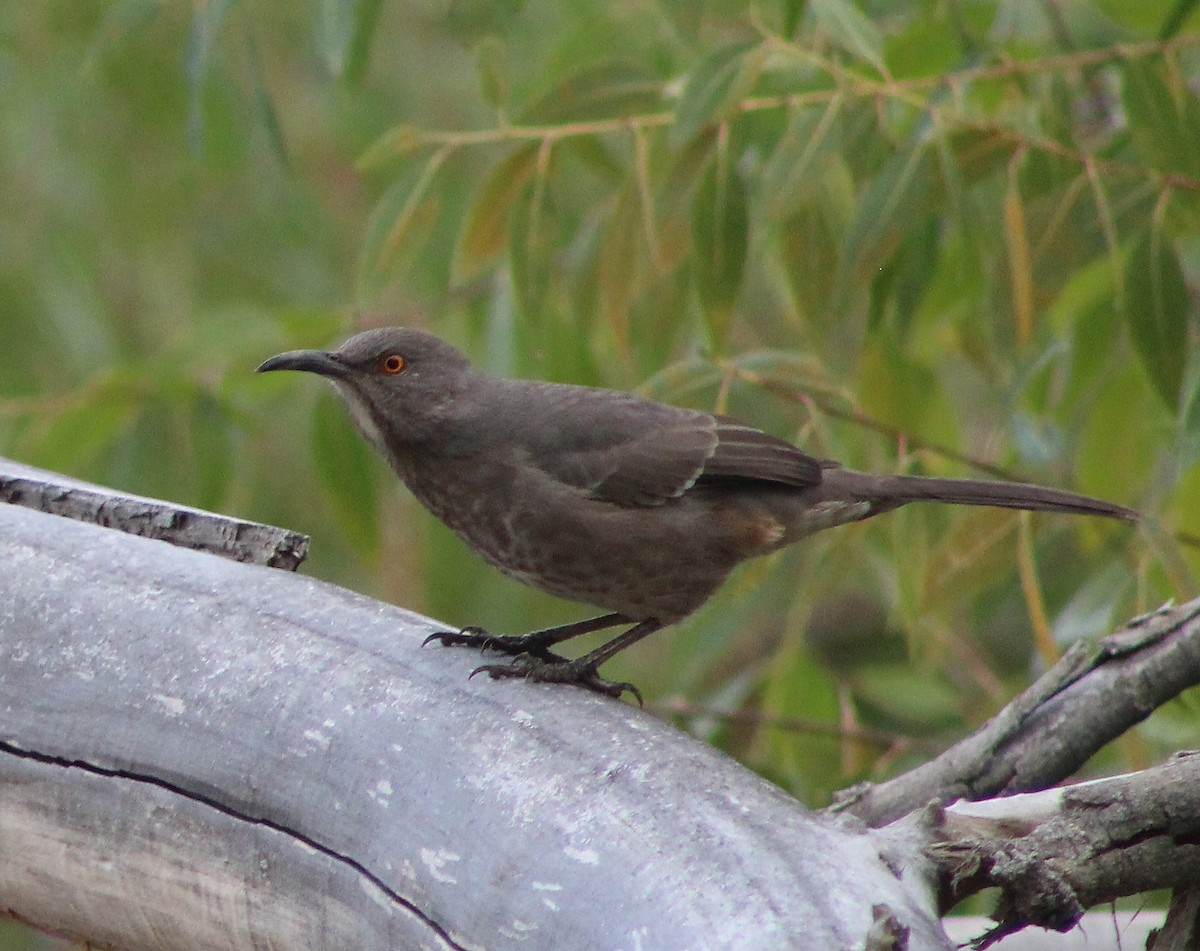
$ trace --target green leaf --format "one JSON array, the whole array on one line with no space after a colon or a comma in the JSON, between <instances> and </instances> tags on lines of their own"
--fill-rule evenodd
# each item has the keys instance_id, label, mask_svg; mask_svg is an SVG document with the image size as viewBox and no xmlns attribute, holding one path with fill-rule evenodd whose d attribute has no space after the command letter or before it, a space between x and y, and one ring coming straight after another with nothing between
<instances>
[{"instance_id":1,"label":"green leaf","mask_svg":"<svg viewBox=\"0 0 1200 951\"><path fill-rule=\"evenodd\" d=\"M369 57L371 41L374 36L383 0L321 0L316 30L318 48L330 74L356 86L364 74Z\"/></svg>"},{"instance_id":2,"label":"green leaf","mask_svg":"<svg viewBox=\"0 0 1200 951\"><path fill-rule=\"evenodd\" d=\"M32 464L52 470L68 473L80 473L95 465L103 454L132 424L136 416L134 407L127 398L112 392L109 387L104 387L100 392L87 394L86 401L68 407L49 420L44 419L40 422L45 426L31 453L30 460Z\"/></svg>"},{"instance_id":3,"label":"green leaf","mask_svg":"<svg viewBox=\"0 0 1200 951\"><path fill-rule=\"evenodd\" d=\"M1181 423L1180 470L1186 470L1200 460L1200 355L1193 351L1187 370L1184 393L1181 408Z\"/></svg>"},{"instance_id":4,"label":"green leaf","mask_svg":"<svg viewBox=\"0 0 1200 951\"><path fill-rule=\"evenodd\" d=\"M378 499L378 490L370 448L355 431L338 401L329 394L322 394L315 407L312 435L315 466L331 505L350 538L354 540L367 557L372 558L378 553L380 545Z\"/></svg>"},{"instance_id":5,"label":"green leaf","mask_svg":"<svg viewBox=\"0 0 1200 951\"><path fill-rule=\"evenodd\" d=\"M133 42L158 14L165 12L161 0L120 0L108 7L93 35L84 64L84 69L90 69L125 45Z\"/></svg>"},{"instance_id":6,"label":"green leaf","mask_svg":"<svg viewBox=\"0 0 1200 951\"><path fill-rule=\"evenodd\" d=\"M687 142L704 127L725 121L734 113L740 101L753 87L762 67L764 52L758 41L741 41L717 48L702 58L689 75L683 89L677 109L675 125L672 135L676 143Z\"/></svg>"},{"instance_id":7,"label":"green leaf","mask_svg":"<svg viewBox=\"0 0 1200 951\"><path fill-rule=\"evenodd\" d=\"M834 308L844 307L853 281L865 270L872 280L889 258L927 201L931 183L931 166L926 148L917 146L907 153L898 153L892 156L868 186L855 206L854 216L846 230L842 245L842 258L835 283Z\"/></svg>"},{"instance_id":8,"label":"green leaf","mask_svg":"<svg viewBox=\"0 0 1200 951\"><path fill-rule=\"evenodd\" d=\"M783 21L781 33L784 38L792 38L795 34L801 18L805 4L805 0L783 0Z\"/></svg>"},{"instance_id":9,"label":"green leaf","mask_svg":"<svg viewBox=\"0 0 1200 951\"><path fill-rule=\"evenodd\" d=\"M231 461L230 421L221 403L205 390L198 390L188 410L186 443L190 457L189 466L194 483L194 497L199 507L217 510L223 503L235 468Z\"/></svg>"},{"instance_id":10,"label":"green leaf","mask_svg":"<svg viewBox=\"0 0 1200 951\"><path fill-rule=\"evenodd\" d=\"M1196 133L1200 125L1200 104L1186 84L1171 88L1163 78L1161 63L1148 59L1134 59L1127 62L1123 75L1123 101L1133 139L1149 164L1162 171L1179 172L1193 176L1200 175L1200 142Z\"/></svg>"},{"instance_id":11,"label":"green leaf","mask_svg":"<svg viewBox=\"0 0 1200 951\"><path fill-rule=\"evenodd\" d=\"M426 139L422 131L413 125L405 123L393 127L377 138L357 160L356 165L359 170L367 170L379 166L392 159L403 157L425 145Z\"/></svg>"},{"instance_id":12,"label":"green leaf","mask_svg":"<svg viewBox=\"0 0 1200 951\"><path fill-rule=\"evenodd\" d=\"M795 304L803 314L820 314L828 311L838 267L837 244L839 237L827 217L817 209L806 209L780 222L779 255Z\"/></svg>"},{"instance_id":13,"label":"green leaf","mask_svg":"<svg viewBox=\"0 0 1200 951\"><path fill-rule=\"evenodd\" d=\"M1081 640L1094 639L1106 635L1118 622L1118 607L1135 582L1124 563L1117 561L1106 564L1097 564L1095 572L1075 592L1053 620L1054 643L1065 648Z\"/></svg>"},{"instance_id":14,"label":"green leaf","mask_svg":"<svg viewBox=\"0 0 1200 951\"><path fill-rule=\"evenodd\" d=\"M955 690L939 678L931 678L928 672L914 669L911 665L877 665L858 673L853 679L854 696L867 707L863 717L892 725L894 729L923 733L952 728L960 721L960 699Z\"/></svg>"},{"instance_id":15,"label":"green leaf","mask_svg":"<svg viewBox=\"0 0 1200 951\"><path fill-rule=\"evenodd\" d=\"M769 213L774 217L782 219L796 211L824 192L819 162L829 153L839 149L840 143L835 132L843 106L842 96L835 96L824 110L806 109L792 110L785 130L773 152L763 166L760 178L762 193L770 196Z\"/></svg>"},{"instance_id":16,"label":"green leaf","mask_svg":"<svg viewBox=\"0 0 1200 951\"><path fill-rule=\"evenodd\" d=\"M939 239L940 235L937 218L930 216L924 222L913 218L911 230L899 247L897 254L884 265L872 281L868 325L872 331L876 330L889 318L900 339L905 339L913 326L920 305L929 287L930 275L936 271Z\"/></svg>"},{"instance_id":17,"label":"green leaf","mask_svg":"<svg viewBox=\"0 0 1200 951\"><path fill-rule=\"evenodd\" d=\"M883 56L883 37L872 22L848 0L810 0L810 6L817 21L833 40L848 51L867 61L882 74L886 73Z\"/></svg>"},{"instance_id":18,"label":"green leaf","mask_svg":"<svg viewBox=\"0 0 1200 951\"><path fill-rule=\"evenodd\" d=\"M1196 9L1198 0L1176 0L1175 5L1164 21L1158 35L1158 40L1168 40L1176 35Z\"/></svg>"},{"instance_id":19,"label":"green leaf","mask_svg":"<svg viewBox=\"0 0 1200 951\"><path fill-rule=\"evenodd\" d=\"M693 222L694 265L697 290L712 340L719 347L725 339L733 306L741 286L747 252L749 228L747 188L745 183L734 167L725 165L719 155L708 167L702 177L695 202Z\"/></svg>"},{"instance_id":20,"label":"green leaf","mask_svg":"<svg viewBox=\"0 0 1200 951\"><path fill-rule=\"evenodd\" d=\"M635 296L641 289L642 278L640 264L645 258L644 234L639 213L640 200L634 180L630 178L617 193L600 239L595 268L595 286L599 296L601 313L622 346L628 346L630 341L629 326L630 314Z\"/></svg>"},{"instance_id":21,"label":"green leaf","mask_svg":"<svg viewBox=\"0 0 1200 951\"><path fill-rule=\"evenodd\" d=\"M214 43L235 0L208 0L194 5L185 61L185 75L189 92L188 135L191 148L198 153L203 150L204 130L203 91L209 68Z\"/></svg>"},{"instance_id":22,"label":"green leaf","mask_svg":"<svg viewBox=\"0 0 1200 951\"><path fill-rule=\"evenodd\" d=\"M486 36L503 32L519 14L526 0L488 0L484 2L477 0L450 0L445 18L445 26L449 34L466 47L472 47Z\"/></svg>"},{"instance_id":23,"label":"green leaf","mask_svg":"<svg viewBox=\"0 0 1200 951\"><path fill-rule=\"evenodd\" d=\"M253 91L253 102L260 121L272 146L276 157L284 168L290 168L291 163L282 125L264 77L261 56L256 42L252 33L248 33L246 38L247 52L247 60L250 68Z\"/></svg>"},{"instance_id":24,"label":"green leaf","mask_svg":"<svg viewBox=\"0 0 1200 951\"><path fill-rule=\"evenodd\" d=\"M971 185L984 181L1001 169L1005 168L1012 155L1011 138L1000 131L988 127L980 130L972 129L957 130L941 138L939 148L942 154L942 178L954 177L964 185Z\"/></svg>"},{"instance_id":25,"label":"green leaf","mask_svg":"<svg viewBox=\"0 0 1200 951\"><path fill-rule=\"evenodd\" d=\"M528 321L537 322L541 314L551 278L551 266L558 246L556 222L546 209L546 197L536 180L529 183L522 192L510 218L509 254L513 291L518 313Z\"/></svg>"},{"instance_id":26,"label":"green leaf","mask_svg":"<svg viewBox=\"0 0 1200 951\"><path fill-rule=\"evenodd\" d=\"M1078 491L1104 498L1129 498L1155 479L1154 471L1162 459L1162 434L1171 425L1168 415L1138 366L1127 360L1117 362L1094 395L1087 413L1080 418L1073 461Z\"/></svg>"},{"instance_id":27,"label":"green leaf","mask_svg":"<svg viewBox=\"0 0 1200 951\"><path fill-rule=\"evenodd\" d=\"M609 59L569 71L549 89L528 104L521 112L521 122L525 124L549 124L586 121L629 116L663 109L662 81L642 65L623 60Z\"/></svg>"},{"instance_id":28,"label":"green leaf","mask_svg":"<svg viewBox=\"0 0 1200 951\"><path fill-rule=\"evenodd\" d=\"M538 147L531 145L516 150L496 166L480 186L469 211L455 250L452 272L453 279L457 282L469 280L479 274L503 252L509 237L509 221L513 208L536 168Z\"/></svg>"},{"instance_id":29,"label":"green leaf","mask_svg":"<svg viewBox=\"0 0 1200 951\"><path fill-rule=\"evenodd\" d=\"M506 52L504 44L497 36L490 35L483 38L473 50L480 81L480 86L485 102L494 109L502 108L508 97L508 84L506 66Z\"/></svg>"},{"instance_id":30,"label":"green leaf","mask_svg":"<svg viewBox=\"0 0 1200 951\"><path fill-rule=\"evenodd\" d=\"M954 444L958 438L955 422L957 414L939 375L900 342L883 334L869 337L860 354L858 394L862 409L879 421L900 430L915 433L930 441Z\"/></svg>"},{"instance_id":31,"label":"green leaf","mask_svg":"<svg viewBox=\"0 0 1200 951\"><path fill-rule=\"evenodd\" d=\"M428 194L430 184L449 152L443 149L431 157L419 173L411 171L388 189L371 213L367 225L359 276L359 284L367 284L372 277L377 277L398 266L407 254L428 237L440 208L438 194Z\"/></svg>"},{"instance_id":32,"label":"green leaf","mask_svg":"<svg viewBox=\"0 0 1200 951\"><path fill-rule=\"evenodd\" d=\"M1124 312L1135 348L1157 392L1173 413L1178 407L1188 349L1188 291L1178 259L1172 247L1158 230L1152 229L1144 233L1131 253L1125 275Z\"/></svg>"}]
</instances>

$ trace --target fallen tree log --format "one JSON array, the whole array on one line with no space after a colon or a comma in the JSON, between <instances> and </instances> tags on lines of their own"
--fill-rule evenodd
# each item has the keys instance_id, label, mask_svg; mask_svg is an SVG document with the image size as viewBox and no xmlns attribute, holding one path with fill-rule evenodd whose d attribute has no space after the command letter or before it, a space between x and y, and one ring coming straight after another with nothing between
<instances>
[{"instance_id":1,"label":"fallen tree log","mask_svg":"<svg viewBox=\"0 0 1200 951\"><path fill-rule=\"evenodd\" d=\"M1080 644L976 733L907 775L847 791L827 812L815 815L732 761L631 706L552 685L466 680L477 654L419 646L437 622L286 571L302 559L308 540L291 532L119 493L0 461L0 522L0 909L35 926L101 947L135 949L374 948L794 948L911 951L952 948L936 916L965 895L998 886L998 926L976 929L978 946L1024 947L1026 925L1071 929L1086 907L1155 888L1177 889L1155 947L1175 946L1196 933L1195 869L1200 838L1200 761L1187 755L1135 774L1052 789L1099 748L1200 679L1200 601L1161 608L1091 646Z\"/></svg>"},{"instance_id":2,"label":"fallen tree log","mask_svg":"<svg viewBox=\"0 0 1200 951\"><path fill-rule=\"evenodd\" d=\"M948 948L919 849L881 857L881 843L852 820L816 816L730 759L626 704L554 686L469 680L473 652L420 647L435 622L321 582L11 505L0 509L0 906L35 926L107 947L138 949L489 948Z\"/></svg>"}]
</instances>

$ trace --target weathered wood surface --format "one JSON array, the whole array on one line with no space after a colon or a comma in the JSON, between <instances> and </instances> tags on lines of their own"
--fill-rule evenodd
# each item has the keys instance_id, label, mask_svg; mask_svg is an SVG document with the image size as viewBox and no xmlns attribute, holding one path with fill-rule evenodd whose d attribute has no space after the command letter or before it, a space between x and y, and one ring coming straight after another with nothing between
<instances>
[{"instance_id":1,"label":"weathered wood surface","mask_svg":"<svg viewBox=\"0 0 1200 951\"><path fill-rule=\"evenodd\" d=\"M0 501L99 525L244 562L294 570L307 554L309 539L299 533L164 501L133 495L0 458Z\"/></svg>"},{"instance_id":2,"label":"weathered wood surface","mask_svg":"<svg viewBox=\"0 0 1200 951\"><path fill-rule=\"evenodd\" d=\"M419 646L432 621L302 576L226 560L19 507L0 504L0 905L34 924L115 947L212 949L269 948L772 949L865 948L869 931L882 938L889 916L909 930L909 951L949 947L915 865L900 878L880 857L878 839L811 813L734 762L633 707L563 687L466 678L479 656L469 651ZM914 858L895 842L892 867Z\"/></svg>"}]
</instances>

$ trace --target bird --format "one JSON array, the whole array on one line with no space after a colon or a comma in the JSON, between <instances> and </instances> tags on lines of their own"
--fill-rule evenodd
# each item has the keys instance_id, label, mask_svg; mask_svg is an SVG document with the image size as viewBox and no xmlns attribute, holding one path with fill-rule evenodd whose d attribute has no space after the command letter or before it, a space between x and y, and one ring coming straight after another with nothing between
<instances>
[{"instance_id":1,"label":"bird","mask_svg":"<svg viewBox=\"0 0 1200 951\"><path fill-rule=\"evenodd\" d=\"M816 532L923 501L1100 516L1134 522L1139 516L1129 508L1059 489L1015 482L866 473L809 455L791 443L722 414L673 406L630 393L597 387L497 377L475 367L461 351L429 331L390 326L357 333L332 351L294 350L268 358L256 372L291 370L317 374L332 383L357 428L422 504L492 566L523 584L604 610L596 617L515 636L494 635L477 626L435 633L425 640L510 654L510 662L480 666L471 673L575 685L618 699L627 691L642 703L635 684L605 680L598 669L621 650L697 611L744 560L778 551ZM626 628L591 652L570 660L550 649L573 637L618 627Z\"/></svg>"}]
</instances>

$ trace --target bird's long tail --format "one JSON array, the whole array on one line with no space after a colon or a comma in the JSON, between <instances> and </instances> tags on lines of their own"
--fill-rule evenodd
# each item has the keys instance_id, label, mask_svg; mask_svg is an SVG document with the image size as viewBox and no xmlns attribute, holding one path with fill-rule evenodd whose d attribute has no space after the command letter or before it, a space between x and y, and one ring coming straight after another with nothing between
<instances>
[{"instance_id":1,"label":"bird's long tail","mask_svg":"<svg viewBox=\"0 0 1200 951\"><path fill-rule=\"evenodd\" d=\"M877 475L839 468L831 468L824 471L820 494L843 500L854 499L872 503L872 515L912 502L924 501L1091 515L1135 521L1139 518L1138 513L1128 508L1101 500L1059 489L1023 483L986 480L936 478L906 475Z\"/></svg>"}]
</instances>

